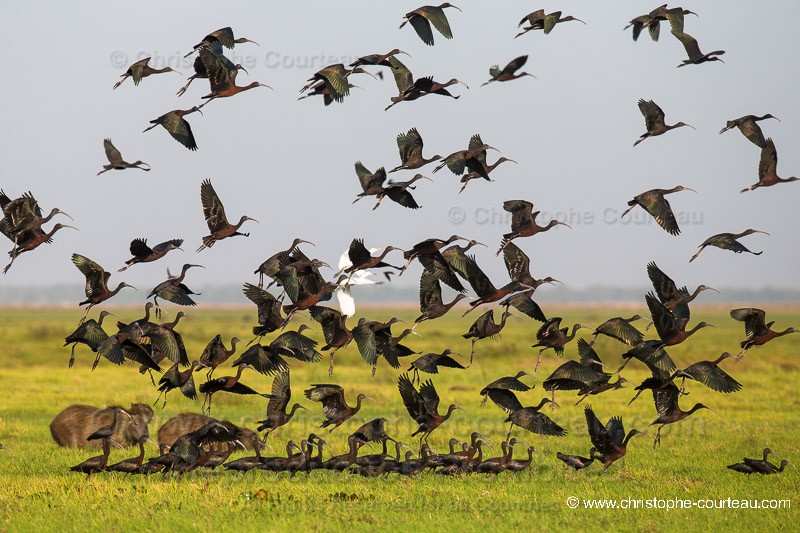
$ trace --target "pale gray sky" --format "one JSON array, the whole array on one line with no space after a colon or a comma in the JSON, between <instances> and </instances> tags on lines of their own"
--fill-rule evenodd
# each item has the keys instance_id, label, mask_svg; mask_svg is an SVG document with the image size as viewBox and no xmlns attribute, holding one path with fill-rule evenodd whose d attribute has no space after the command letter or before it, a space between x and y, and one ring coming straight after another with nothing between
<instances>
[{"instance_id":1,"label":"pale gray sky","mask_svg":"<svg viewBox=\"0 0 800 533\"><path fill-rule=\"evenodd\" d=\"M686 32L696 37L703 51L725 49L724 62L675 68L686 54L666 25L657 44L644 33L636 44L623 29L628 20L655 7L656 2L483 2L463 0L447 12L455 38L448 41L435 32L436 46L424 46L410 26L398 30L403 15L421 2L328 2L190 3L4 3L6 81L1 87L4 191L13 197L31 189L46 212L55 205L70 213L81 232L59 231L54 242L21 257L1 282L5 287L74 282L77 299L82 296L82 277L69 260L74 251L92 258L114 272L111 282L127 281L145 292L186 261L207 266L190 272L190 286L256 280L252 273L261 261L299 236L318 244L308 252L333 264L354 236L365 237L367 245L408 247L421 239L459 233L490 245L477 249L478 261L498 285L507 280L501 259L493 255L508 224L501 207L506 199L529 199L539 209L573 225L517 242L532 258L534 274L555 276L574 289L591 285L641 286L647 283L645 264L652 259L681 283L720 286L798 286L798 183L742 194L737 191L757 181L759 150L736 131L718 135L726 120L747 114L771 113L783 120L761 122L766 135L774 138L779 154L779 176L800 174L800 108L797 104L799 36L796 29L800 6L796 1L684 3L701 17L687 17ZM370 169L399 164L395 136L415 125L425 140L425 155L461 150L474 132L520 164L499 166L491 183L476 180L460 196L458 178L443 170L421 183L414 193L422 209L413 212L387 201L375 212L369 200L350 205L359 188L352 164L359 159ZM471 87L453 87L460 100L431 96L383 111L396 90L388 69L384 81L354 75L357 86L345 103L324 108L320 99L295 100L306 79L325 64L398 47L413 55L401 58L416 76L458 77ZM206 80L197 80L180 99L174 94L192 72L191 60L181 57L208 32L226 26L262 45L242 44L225 54L249 68L237 80L243 85L255 80L271 85L214 102L189 118L200 150L191 153L159 127L143 135L147 122L172 109L188 109L209 92ZM200 182L210 177L232 220L245 213L262 221L243 226L252 236L226 240L199 254L193 253L206 231L199 199ZM668 188L680 184L697 189L668 196L681 222L682 235L671 237L636 209L623 224L617 217L631 197L653 187ZM185 238L185 253L171 252L165 260L115 273L127 258L130 239L142 236L152 244L171 238ZM750 227L771 232L743 240L759 257L710 249L689 266L688 260L705 237L721 232L738 232ZM687 121L698 129L682 128L631 147L646 127L637 107L638 98L653 99L665 110L667 122ZM514 40L519 18L540 7L577 16L589 24L560 23L548 37L536 31ZM178 66L186 75L162 74L110 90L128 64L149 54L152 66ZM152 165L153 171L115 171L96 176L105 160L101 141L109 136L129 162L140 158ZM492 63L501 66L522 53L530 56L524 69L538 77L482 87ZM398 281L417 283L417 267ZM412 171L392 175L408 180Z\"/></svg>"}]
</instances>

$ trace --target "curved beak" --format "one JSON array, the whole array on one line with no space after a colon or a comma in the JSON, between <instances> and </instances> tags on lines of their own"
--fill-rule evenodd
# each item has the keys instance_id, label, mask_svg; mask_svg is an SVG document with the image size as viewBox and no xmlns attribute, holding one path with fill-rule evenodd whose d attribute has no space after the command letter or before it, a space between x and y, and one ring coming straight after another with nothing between
<instances>
[{"instance_id":1,"label":"curved beak","mask_svg":"<svg viewBox=\"0 0 800 533\"><path fill-rule=\"evenodd\" d=\"M687 190L697 193L697 191L693 189L688 187L684 187L684 190Z\"/></svg>"},{"instance_id":2,"label":"curved beak","mask_svg":"<svg viewBox=\"0 0 800 533\"><path fill-rule=\"evenodd\" d=\"M573 20L578 21L584 24L584 25L588 24L586 22L580 19L573 17Z\"/></svg>"},{"instance_id":3,"label":"curved beak","mask_svg":"<svg viewBox=\"0 0 800 533\"><path fill-rule=\"evenodd\" d=\"M506 158L506 161L516 163L514 164L518 164L518 162L512 159L510 159Z\"/></svg>"},{"instance_id":4,"label":"curved beak","mask_svg":"<svg viewBox=\"0 0 800 533\"><path fill-rule=\"evenodd\" d=\"M559 220L558 224L567 226L568 228L573 229L570 225L563 222L560 222Z\"/></svg>"},{"instance_id":5,"label":"curved beak","mask_svg":"<svg viewBox=\"0 0 800 533\"><path fill-rule=\"evenodd\" d=\"M762 233L767 235L771 235L767 232L758 230L754 230L754 233Z\"/></svg>"},{"instance_id":6,"label":"curved beak","mask_svg":"<svg viewBox=\"0 0 800 533\"><path fill-rule=\"evenodd\" d=\"M237 68L237 69L242 70L249 75L249 73L243 66L239 65Z\"/></svg>"},{"instance_id":7,"label":"curved beak","mask_svg":"<svg viewBox=\"0 0 800 533\"><path fill-rule=\"evenodd\" d=\"M377 400L376 400L373 398L365 395L364 398L365 399L371 400L372 401L376 403L378 403Z\"/></svg>"},{"instance_id":8,"label":"curved beak","mask_svg":"<svg viewBox=\"0 0 800 533\"><path fill-rule=\"evenodd\" d=\"M686 126L691 127L691 128L696 130L696 128L690 124L685 124Z\"/></svg>"},{"instance_id":9,"label":"curved beak","mask_svg":"<svg viewBox=\"0 0 800 533\"><path fill-rule=\"evenodd\" d=\"M158 449L159 449L159 447L157 443L153 441L149 438L147 438L144 442L152 445Z\"/></svg>"},{"instance_id":10,"label":"curved beak","mask_svg":"<svg viewBox=\"0 0 800 533\"><path fill-rule=\"evenodd\" d=\"M560 280L554 279L550 279L552 280L547 283L551 284L555 284L555 282L560 283L558 284L565 285Z\"/></svg>"},{"instance_id":11,"label":"curved beak","mask_svg":"<svg viewBox=\"0 0 800 533\"><path fill-rule=\"evenodd\" d=\"M469 412L465 409L457 405L455 405L454 409L462 410L463 412L467 413Z\"/></svg>"},{"instance_id":12,"label":"curved beak","mask_svg":"<svg viewBox=\"0 0 800 533\"><path fill-rule=\"evenodd\" d=\"M67 213L63 211L60 210L56 211L60 214L62 214L74 221L74 218Z\"/></svg>"},{"instance_id":13,"label":"curved beak","mask_svg":"<svg viewBox=\"0 0 800 533\"><path fill-rule=\"evenodd\" d=\"M706 289L709 290L711 290L719 293L721 292L716 289L715 288L706 286Z\"/></svg>"},{"instance_id":14,"label":"curved beak","mask_svg":"<svg viewBox=\"0 0 800 533\"><path fill-rule=\"evenodd\" d=\"M259 86L268 88L272 90L274 89L270 86L259 82L258 85Z\"/></svg>"},{"instance_id":15,"label":"curved beak","mask_svg":"<svg viewBox=\"0 0 800 533\"><path fill-rule=\"evenodd\" d=\"M457 80L457 84L458 83L464 86L468 89L469 89L469 86L465 83L459 80ZM455 7L454 5L453 7Z\"/></svg>"}]
</instances>

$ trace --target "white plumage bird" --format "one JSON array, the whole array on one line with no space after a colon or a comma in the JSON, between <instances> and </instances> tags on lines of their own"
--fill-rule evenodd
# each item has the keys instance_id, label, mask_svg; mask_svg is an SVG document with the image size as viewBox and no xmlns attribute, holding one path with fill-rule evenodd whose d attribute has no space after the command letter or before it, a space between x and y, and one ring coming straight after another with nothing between
<instances>
[{"instance_id":1,"label":"white plumage bird","mask_svg":"<svg viewBox=\"0 0 800 533\"><path fill-rule=\"evenodd\" d=\"M335 290L341 313L347 317L352 317L355 313L355 301L350 290L352 285L381 285L383 282L372 279L375 273L368 270L358 270L348 279L344 279L339 283L339 287ZM338 268L342 271L353 266L349 256L349 250L345 250L341 255L338 262ZM370 248L370 253L373 254L380 251L380 248Z\"/></svg>"}]
</instances>

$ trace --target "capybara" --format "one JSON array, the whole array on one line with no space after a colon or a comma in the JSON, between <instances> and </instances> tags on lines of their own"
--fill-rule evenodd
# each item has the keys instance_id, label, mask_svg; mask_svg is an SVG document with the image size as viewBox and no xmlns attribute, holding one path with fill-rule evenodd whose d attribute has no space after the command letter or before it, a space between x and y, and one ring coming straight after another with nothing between
<instances>
[{"instance_id":1,"label":"capybara","mask_svg":"<svg viewBox=\"0 0 800 533\"><path fill-rule=\"evenodd\" d=\"M177 439L185 434L196 430L202 427L210 421L215 419L204 415L193 413L182 413L170 419L165 423L161 427L158 431L158 444L162 451L167 449L172 446ZM264 445L257 433L249 429L243 428L238 428L241 436L239 440L243 443L248 450L263 449ZM227 421L217 421L221 424L229 428L237 428L237 426Z\"/></svg>"},{"instance_id":2,"label":"capybara","mask_svg":"<svg viewBox=\"0 0 800 533\"><path fill-rule=\"evenodd\" d=\"M76 405L70 406L57 415L50 424L51 435L58 445L68 447L101 447L101 440L90 441L86 440L89 435L101 427L111 424L113 419L113 413L112 408L102 408L86 405ZM151 406L135 403L124 411L132 416L119 416L116 429L112 435L112 439L121 446L125 447L134 446L142 435L149 434L148 425L154 414Z\"/></svg>"}]
</instances>

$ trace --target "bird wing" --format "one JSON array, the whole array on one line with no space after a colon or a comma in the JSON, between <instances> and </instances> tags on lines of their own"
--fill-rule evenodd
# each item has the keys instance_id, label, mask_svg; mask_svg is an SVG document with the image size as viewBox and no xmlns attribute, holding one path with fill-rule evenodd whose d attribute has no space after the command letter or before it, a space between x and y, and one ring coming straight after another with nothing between
<instances>
[{"instance_id":1,"label":"bird wing","mask_svg":"<svg viewBox=\"0 0 800 533\"><path fill-rule=\"evenodd\" d=\"M353 266L358 266L363 265L371 259L370 251L365 247L363 239L354 238L351 242L348 252L348 256Z\"/></svg>"},{"instance_id":2,"label":"bird wing","mask_svg":"<svg viewBox=\"0 0 800 533\"><path fill-rule=\"evenodd\" d=\"M376 365L378 356L375 332L370 328L368 323L364 323L355 327L352 331L354 339L361 355L364 360L371 365Z\"/></svg>"},{"instance_id":3,"label":"bird wing","mask_svg":"<svg viewBox=\"0 0 800 533\"><path fill-rule=\"evenodd\" d=\"M203 213L209 229L212 233L225 228L229 226L225 213L224 207L213 187L209 179L205 179L201 185L201 200L203 209Z\"/></svg>"},{"instance_id":4,"label":"bird wing","mask_svg":"<svg viewBox=\"0 0 800 533\"><path fill-rule=\"evenodd\" d=\"M680 392L677 386L672 383L670 383L664 387L653 389L653 396L657 412L661 416L668 414L678 408L678 400Z\"/></svg>"},{"instance_id":5,"label":"bird wing","mask_svg":"<svg viewBox=\"0 0 800 533\"><path fill-rule=\"evenodd\" d=\"M195 383L193 378L193 374L190 370L188 377L184 383L180 385L180 390L182 394L186 397L191 400L197 400L197 395Z\"/></svg>"},{"instance_id":6,"label":"bird wing","mask_svg":"<svg viewBox=\"0 0 800 533\"><path fill-rule=\"evenodd\" d=\"M539 329L536 334L536 338L541 341L546 339L561 338L560 325L562 318L560 317L552 317L545 322Z\"/></svg>"},{"instance_id":7,"label":"bird wing","mask_svg":"<svg viewBox=\"0 0 800 533\"><path fill-rule=\"evenodd\" d=\"M144 69L148 66L148 62L152 58L148 57L136 62L129 67L128 71L130 71L135 85L138 86L138 85L143 77Z\"/></svg>"},{"instance_id":8,"label":"bird wing","mask_svg":"<svg viewBox=\"0 0 800 533\"><path fill-rule=\"evenodd\" d=\"M441 286L436 277L427 270L424 270L420 278L419 298L420 304L420 311L423 312L431 305L442 305L442 293Z\"/></svg>"},{"instance_id":9,"label":"bird wing","mask_svg":"<svg viewBox=\"0 0 800 533\"><path fill-rule=\"evenodd\" d=\"M532 25L536 24L536 23L541 21L545 17L544 9L540 9L527 15L519 21L518 27L520 27L527 22Z\"/></svg>"},{"instance_id":10,"label":"bird wing","mask_svg":"<svg viewBox=\"0 0 800 533\"><path fill-rule=\"evenodd\" d=\"M355 170L362 188L365 192L368 187L373 174L363 165L361 161L357 161L355 164Z\"/></svg>"},{"instance_id":11,"label":"bird wing","mask_svg":"<svg viewBox=\"0 0 800 533\"><path fill-rule=\"evenodd\" d=\"M561 365L544 381L557 380L567 380L576 381L585 384L591 383L602 380L603 375L576 361L567 361Z\"/></svg>"},{"instance_id":12,"label":"bird wing","mask_svg":"<svg viewBox=\"0 0 800 533\"><path fill-rule=\"evenodd\" d=\"M249 348L234 361L233 366L238 366L239 364L246 363L254 367L260 373L270 375L280 372L289 372L289 367L285 360L278 354L259 344L255 344Z\"/></svg>"},{"instance_id":13,"label":"bird wing","mask_svg":"<svg viewBox=\"0 0 800 533\"><path fill-rule=\"evenodd\" d=\"M695 363L684 369L684 371L697 381L702 383L716 392L727 393L736 392L742 389L742 385L715 364L709 361L703 361Z\"/></svg>"},{"instance_id":14,"label":"bird wing","mask_svg":"<svg viewBox=\"0 0 800 533\"><path fill-rule=\"evenodd\" d=\"M562 11L557 11L544 16L544 25L543 29L545 34L549 34L558 22L561 17Z\"/></svg>"},{"instance_id":15,"label":"bird wing","mask_svg":"<svg viewBox=\"0 0 800 533\"><path fill-rule=\"evenodd\" d=\"M124 162L120 152L112 143L110 139L106 138L108 139L104 139L104 148L106 156L109 162L113 165L118 165Z\"/></svg>"},{"instance_id":16,"label":"bird wing","mask_svg":"<svg viewBox=\"0 0 800 533\"><path fill-rule=\"evenodd\" d=\"M533 223L532 211L533 205L532 203L524 200L511 200L503 202L503 209L512 213L511 229L513 233L529 226Z\"/></svg>"},{"instance_id":17,"label":"bird wing","mask_svg":"<svg viewBox=\"0 0 800 533\"><path fill-rule=\"evenodd\" d=\"M524 55L516 58L512 60L503 68L502 73L508 74L512 74L523 66L527 62L528 56Z\"/></svg>"},{"instance_id":18,"label":"bird wing","mask_svg":"<svg viewBox=\"0 0 800 533\"><path fill-rule=\"evenodd\" d=\"M512 242L508 242L503 249L503 257L509 275L512 280L519 281L524 276L530 276L530 258L516 245Z\"/></svg>"},{"instance_id":19,"label":"bird wing","mask_svg":"<svg viewBox=\"0 0 800 533\"><path fill-rule=\"evenodd\" d=\"M273 295L267 291L254 285L246 282L243 287L243 294L258 307L258 320L260 324L264 324L269 320L273 306L277 301Z\"/></svg>"},{"instance_id":20,"label":"bird wing","mask_svg":"<svg viewBox=\"0 0 800 533\"><path fill-rule=\"evenodd\" d=\"M131 241L130 245L129 250L132 255L136 257L146 256L152 253L154 251L146 244L147 240L142 238L138 238Z\"/></svg>"},{"instance_id":21,"label":"bird wing","mask_svg":"<svg viewBox=\"0 0 800 533\"><path fill-rule=\"evenodd\" d=\"M201 48L198 53L207 73L212 93L215 93L229 89L234 85L231 74L231 70L229 66L222 58L222 56L216 54L206 48Z\"/></svg>"},{"instance_id":22,"label":"bird wing","mask_svg":"<svg viewBox=\"0 0 800 533\"><path fill-rule=\"evenodd\" d=\"M234 42L234 35L231 27L226 27L215 31L206 36L203 40L203 42L212 43L215 41L220 41L218 42L227 48L233 48L235 43Z\"/></svg>"},{"instance_id":23,"label":"bird wing","mask_svg":"<svg viewBox=\"0 0 800 533\"><path fill-rule=\"evenodd\" d=\"M652 100L646 101L643 99L639 99L638 104L639 108L643 116L645 117L646 127L648 131L652 130L657 124L663 124L665 117L663 110Z\"/></svg>"},{"instance_id":24,"label":"bird wing","mask_svg":"<svg viewBox=\"0 0 800 533\"><path fill-rule=\"evenodd\" d=\"M679 35L684 35L684 16L682 8L672 9L663 9L659 8L654 16L662 16L668 20L670 24L672 33L680 40Z\"/></svg>"},{"instance_id":25,"label":"bird wing","mask_svg":"<svg viewBox=\"0 0 800 533\"><path fill-rule=\"evenodd\" d=\"M228 387L223 390L236 394L245 395L260 395L260 393L248 386L240 382L236 382L232 387Z\"/></svg>"},{"instance_id":26,"label":"bird wing","mask_svg":"<svg viewBox=\"0 0 800 533\"><path fill-rule=\"evenodd\" d=\"M497 406L505 412L510 415L514 412L521 410L523 407L515 394L511 390L496 388L487 388L486 390L489 397Z\"/></svg>"},{"instance_id":27,"label":"bird wing","mask_svg":"<svg viewBox=\"0 0 800 533\"><path fill-rule=\"evenodd\" d=\"M414 85L414 80L413 75L407 67L394 56L392 56L386 60L390 65L399 93L402 93Z\"/></svg>"},{"instance_id":28,"label":"bird wing","mask_svg":"<svg viewBox=\"0 0 800 533\"><path fill-rule=\"evenodd\" d=\"M474 255L467 255L465 259L464 267L467 280L470 285L479 297L486 297L495 294L497 290L490 280L477 264L476 260Z\"/></svg>"},{"instance_id":29,"label":"bird wing","mask_svg":"<svg viewBox=\"0 0 800 533\"><path fill-rule=\"evenodd\" d=\"M758 172L760 182L766 175L774 175L776 171L778 159L777 152L773 140L770 138L765 141L765 146L762 148Z\"/></svg>"},{"instance_id":30,"label":"bird wing","mask_svg":"<svg viewBox=\"0 0 800 533\"><path fill-rule=\"evenodd\" d=\"M430 22L421 14L415 12L408 20L422 41L429 46L434 46L434 39Z\"/></svg>"},{"instance_id":31,"label":"bird wing","mask_svg":"<svg viewBox=\"0 0 800 533\"><path fill-rule=\"evenodd\" d=\"M643 340L642 333L628 322L618 317L605 322L598 327L596 331L616 339L630 346L636 345Z\"/></svg>"},{"instance_id":32,"label":"bird wing","mask_svg":"<svg viewBox=\"0 0 800 533\"><path fill-rule=\"evenodd\" d=\"M332 342L340 329L346 329L344 316L337 310L332 308L320 306L313 306L308 310L313 319L320 323L326 342Z\"/></svg>"},{"instance_id":33,"label":"bird wing","mask_svg":"<svg viewBox=\"0 0 800 533\"><path fill-rule=\"evenodd\" d=\"M673 299L679 295L677 287L674 281L662 271L657 266L653 261L647 264L647 272L660 301L664 302Z\"/></svg>"},{"instance_id":34,"label":"bird wing","mask_svg":"<svg viewBox=\"0 0 800 533\"><path fill-rule=\"evenodd\" d=\"M273 381L271 391L271 398L269 399L266 412L268 417L285 414L286 408L291 398L290 379L288 371L282 371L277 374Z\"/></svg>"},{"instance_id":35,"label":"bird wing","mask_svg":"<svg viewBox=\"0 0 800 533\"><path fill-rule=\"evenodd\" d=\"M668 201L662 193L655 195L649 195L640 202L642 206L656 221L662 228L672 235L679 235L681 231Z\"/></svg>"},{"instance_id":36,"label":"bird wing","mask_svg":"<svg viewBox=\"0 0 800 533\"><path fill-rule=\"evenodd\" d=\"M85 291L86 298L90 298L94 295L103 293L108 291L107 280L110 275L97 263L86 257L79 254L72 254L72 261L86 278Z\"/></svg>"},{"instance_id":37,"label":"bird wing","mask_svg":"<svg viewBox=\"0 0 800 533\"><path fill-rule=\"evenodd\" d=\"M274 349L281 348L288 351L287 355L305 362L319 362L323 356L316 350L317 342L307 337L296 331L288 331L280 335L270 343L270 347Z\"/></svg>"},{"instance_id":38,"label":"bird wing","mask_svg":"<svg viewBox=\"0 0 800 533\"><path fill-rule=\"evenodd\" d=\"M459 292L466 292L463 286L440 252L432 254L420 254L418 258L423 267L435 277L453 289Z\"/></svg>"},{"instance_id":39,"label":"bird wing","mask_svg":"<svg viewBox=\"0 0 800 533\"><path fill-rule=\"evenodd\" d=\"M156 252L160 252L166 250L167 246L171 245L176 248L181 247L183 243L183 239L173 239L161 243L153 247L152 251Z\"/></svg>"},{"instance_id":40,"label":"bird wing","mask_svg":"<svg viewBox=\"0 0 800 533\"><path fill-rule=\"evenodd\" d=\"M746 338L749 339L760 334L766 329L765 316L765 311L757 308L741 308L732 310L730 312L731 317L737 320L745 323L745 330Z\"/></svg>"},{"instance_id":41,"label":"bird wing","mask_svg":"<svg viewBox=\"0 0 800 533\"><path fill-rule=\"evenodd\" d=\"M328 87L329 93L332 98L337 101L341 101L344 97L349 95L349 83L347 79L347 72L343 64L339 63L324 68L317 73L318 76L324 79Z\"/></svg>"},{"instance_id":42,"label":"bird wing","mask_svg":"<svg viewBox=\"0 0 800 533\"><path fill-rule=\"evenodd\" d=\"M444 159L444 162L450 171L454 174L459 176L463 174L465 170L466 166L465 151L459 151L451 154Z\"/></svg>"},{"instance_id":43,"label":"bird wing","mask_svg":"<svg viewBox=\"0 0 800 533\"><path fill-rule=\"evenodd\" d=\"M398 389L402 399L403 403L412 419L416 420L420 416L426 413L425 402L419 392L414 387L410 379L407 374L402 374L398 380Z\"/></svg>"},{"instance_id":44,"label":"bird wing","mask_svg":"<svg viewBox=\"0 0 800 533\"><path fill-rule=\"evenodd\" d=\"M531 291L529 290L505 299L501 304L506 306L510 305L522 313L538 321L544 322L547 320L546 316L539 305L530 297Z\"/></svg>"},{"instance_id":45,"label":"bird wing","mask_svg":"<svg viewBox=\"0 0 800 533\"><path fill-rule=\"evenodd\" d=\"M184 118L173 113L168 113L161 122L163 126L170 134L173 138L191 150L196 150L197 148L196 142L189 124Z\"/></svg>"},{"instance_id":46,"label":"bird wing","mask_svg":"<svg viewBox=\"0 0 800 533\"><path fill-rule=\"evenodd\" d=\"M99 324L94 320L90 320L83 323L85 327L84 326L82 333L82 338L93 350L97 350L97 346L109 337Z\"/></svg>"},{"instance_id":47,"label":"bird wing","mask_svg":"<svg viewBox=\"0 0 800 533\"><path fill-rule=\"evenodd\" d=\"M679 329L674 316L657 298L652 292L648 292L645 297L646 303L652 316L653 322L660 339L665 341L675 336L679 331Z\"/></svg>"},{"instance_id":48,"label":"bird wing","mask_svg":"<svg viewBox=\"0 0 800 533\"><path fill-rule=\"evenodd\" d=\"M418 9L417 12L430 22L445 38L450 39L453 37L449 22L442 7L426 6L425 7ZM425 44L433 44L433 40L431 36L431 42Z\"/></svg>"},{"instance_id":49,"label":"bird wing","mask_svg":"<svg viewBox=\"0 0 800 533\"><path fill-rule=\"evenodd\" d=\"M385 194L393 201L407 208L413 209L417 209L420 207L417 203L413 196L407 189L405 186L390 186L385 188Z\"/></svg>"},{"instance_id":50,"label":"bird wing","mask_svg":"<svg viewBox=\"0 0 800 533\"><path fill-rule=\"evenodd\" d=\"M591 407L587 405L585 408L585 417L587 424L588 432L593 446L603 455L614 452L614 443L605 427L596 416Z\"/></svg>"},{"instance_id":51,"label":"bird wing","mask_svg":"<svg viewBox=\"0 0 800 533\"><path fill-rule=\"evenodd\" d=\"M578 352L582 366L586 367L602 375L602 360L593 348L585 339L581 338L577 343Z\"/></svg>"},{"instance_id":52,"label":"bird wing","mask_svg":"<svg viewBox=\"0 0 800 533\"><path fill-rule=\"evenodd\" d=\"M623 425L621 417L612 417L608 422L605 427L606 432L609 437L614 444L621 445L625 437L624 425Z\"/></svg>"},{"instance_id":53,"label":"bird wing","mask_svg":"<svg viewBox=\"0 0 800 533\"><path fill-rule=\"evenodd\" d=\"M431 380L430 379L422 383L419 390L419 394L423 400L427 410L429 413L438 412L438 408L440 401L438 394Z\"/></svg>"},{"instance_id":54,"label":"bird wing","mask_svg":"<svg viewBox=\"0 0 800 533\"><path fill-rule=\"evenodd\" d=\"M405 162L415 155L420 156L424 145L423 140L416 127L412 127L408 132L399 134L397 137L397 143L401 160L403 162Z\"/></svg>"}]
</instances>

